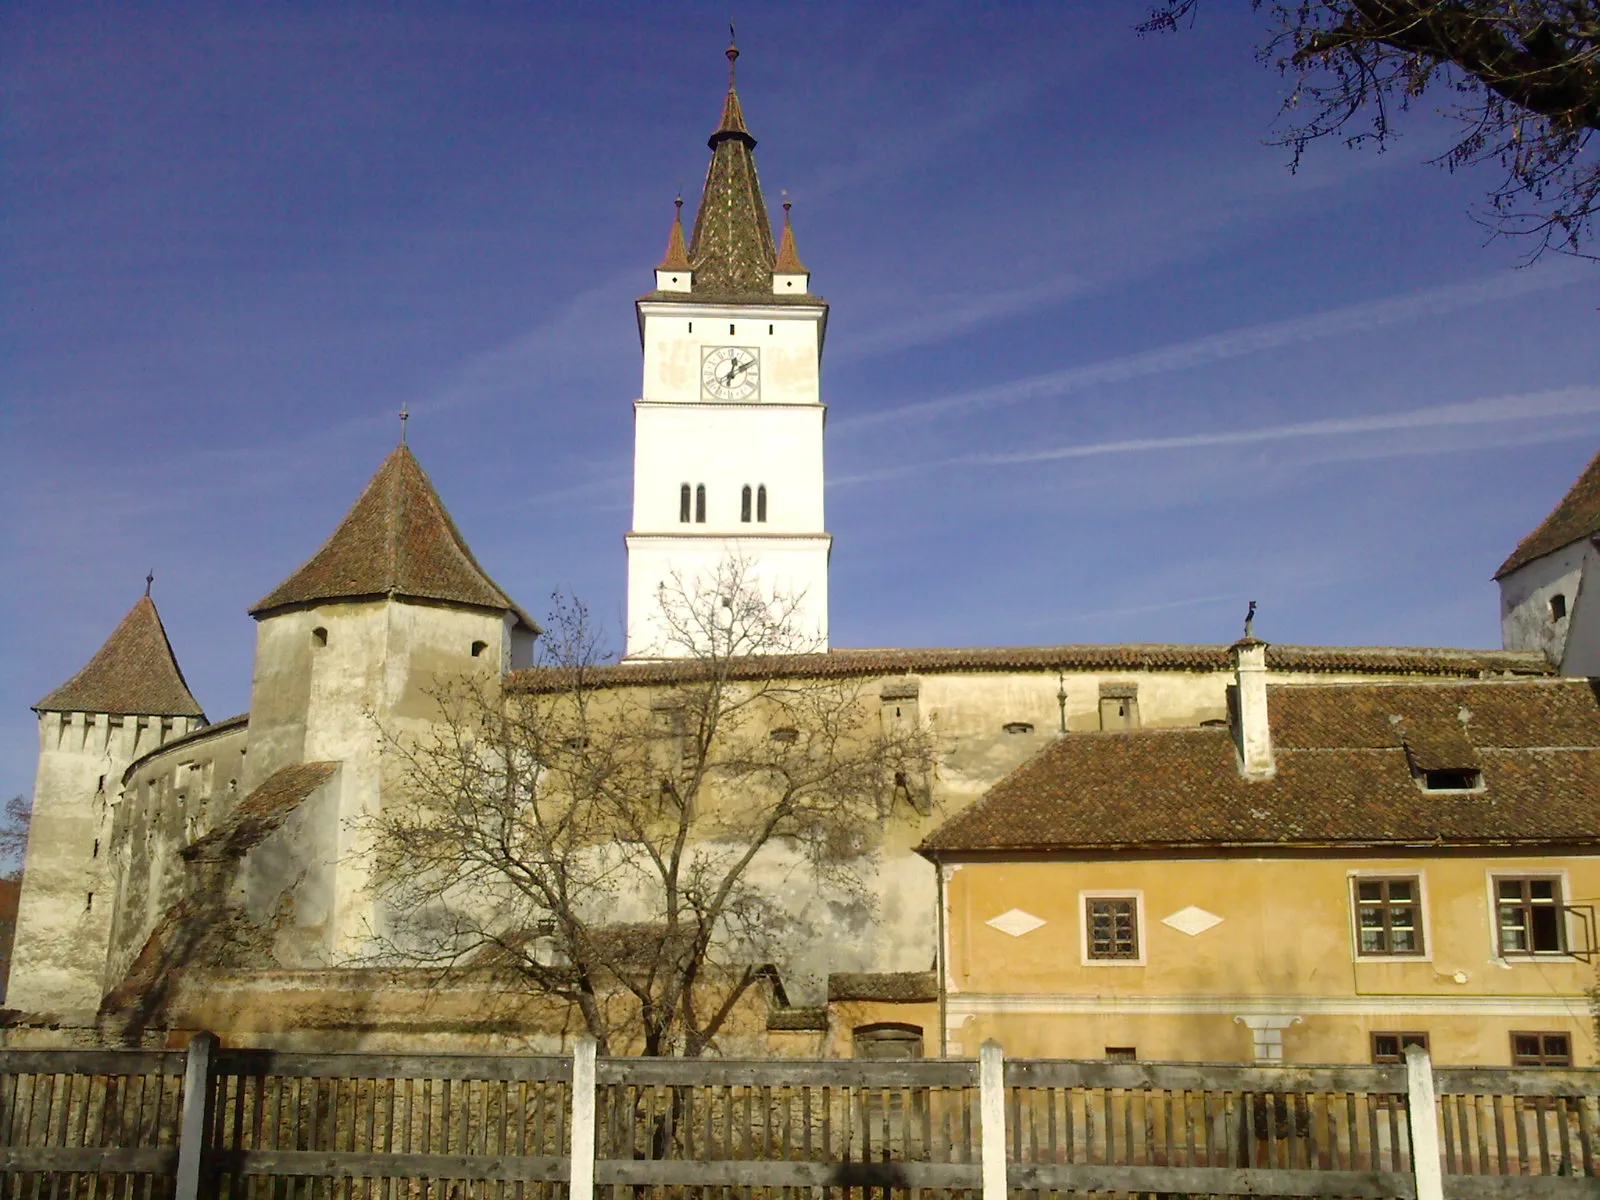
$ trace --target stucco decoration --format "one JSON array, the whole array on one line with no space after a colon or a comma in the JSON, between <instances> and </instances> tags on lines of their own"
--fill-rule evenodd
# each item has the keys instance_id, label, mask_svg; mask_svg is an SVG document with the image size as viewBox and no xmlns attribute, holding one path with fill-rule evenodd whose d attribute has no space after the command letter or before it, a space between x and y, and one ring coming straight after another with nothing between
<instances>
[{"instance_id":1,"label":"stucco decoration","mask_svg":"<svg viewBox=\"0 0 1600 1200\"><path fill-rule=\"evenodd\" d=\"M1194 905L1190 905L1162 919L1163 924L1192 937L1211 929L1222 922L1224 918Z\"/></svg>"},{"instance_id":2,"label":"stucco decoration","mask_svg":"<svg viewBox=\"0 0 1600 1200\"><path fill-rule=\"evenodd\" d=\"M1014 937L1020 937L1043 926L1046 922L1042 919L1020 909L1014 908L989 920L985 924Z\"/></svg>"}]
</instances>

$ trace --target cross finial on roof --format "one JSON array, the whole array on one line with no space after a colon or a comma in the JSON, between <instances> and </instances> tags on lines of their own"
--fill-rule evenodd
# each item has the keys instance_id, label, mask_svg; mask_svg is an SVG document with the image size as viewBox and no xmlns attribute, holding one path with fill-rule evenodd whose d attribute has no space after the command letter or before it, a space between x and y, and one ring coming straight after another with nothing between
<instances>
[{"instance_id":1,"label":"cross finial on roof","mask_svg":"<svg viewBox=\"0 0 1600 1200\"><path fill-rule=\"evenodd\" d=\"M407 423L409 419L408 402L403 401L401 409L399 413L400 425L400 444L406 444L407 438Z\"/></svg>"},{"instance_id":2,"label":"cross finial on roof","mask_svg":"<svg viewBox=\"0 0 1600 1200\"><path fill-rule=\"evenodd\" d=\"M150 596L154 577L153 568L147 574L145 581L146 583L145 593L146 598Z\"/></svg>"}]
</instances>

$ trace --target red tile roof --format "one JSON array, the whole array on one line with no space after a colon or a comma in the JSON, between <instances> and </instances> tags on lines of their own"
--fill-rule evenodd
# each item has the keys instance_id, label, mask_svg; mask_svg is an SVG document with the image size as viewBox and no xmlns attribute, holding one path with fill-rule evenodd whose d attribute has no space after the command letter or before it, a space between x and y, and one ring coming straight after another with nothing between
<instances>
[{"instance_id":1,"label":"red tile roof","mask_svg":"<svg viewBox=\"0 0 1600 1200\"><path fill-rule=\"evenodd\" d=\"M1535 845L1600 843L1600 702L1588 681L1509 680L1462 683L1283 685L1267 689L1277 774L1270 779L1248 780L1240 774L1231 732L1223 728L1071 734L1059 739L929 836L921 849L931 857L1153 848L1277 847L1333 845ZM1442 753L1432 765L1481 769L1481 791L1425 793L1417 784L1410 750L1419 745Z\"/></svg>"},{"instance_id":2,"label":"red tile roof","mask_svg":"<svg viewBox=\"0 0 1600 1200\"><path fill-rule=\"evenodd\" d=\"M332 535L311 558L249 611L258 618L290 605L391 596L455 603L513 613L530 630L538 626L484 573L410 448L402 444L391 453Z\"/></svg>"},{"instance_id":3,"label":"red tile roof","mask_svg":"<svg viewBox=\"0 0 1600 1200\"><path fill-rule=\"evenodd\" d=\"M211 861L240 858L274 831L319 787L331 778L339 766L332 762L307 762L279 769L258 786L215 828L181 850L181 856L190 861Z\"/></svg>"},{"instance_id":4,"label":"red tile roof","mask_svg":"<svg viewBox=\"0 0 1600 1200\"><path fill-rule=\"evenodd\" d=\"M1496 580L1532 561L1600 531L1600 454L1597 454L1550 514L1530 533L1525 537L1495 573Z\"/></svg>"},{"instance_id":5,"label":"red tile roof","mask_svg":"<svg viewBox=\"0 0 1600 1200\"><path fill-rule=\"evenodd\" d=\"M102 646L80 671L33 706L36 711L103 713L114 715L174 716L204 717L186 684L153 601L146 594L133 606Z\"/></svg>"},{"instance_id":6,"label":"red tile roof","mask_svg":"<svg viewBox=\"0 0 1600 1200\"><path fill-rule=\"evenodd\" d=\"M691 269L686 247L681 218L682 197L675 199L675 213L666 250L662 260L658 265L657 270L668 270L687 271Z\"/></svg>"},{"instance_id":7,"label":"red tile roof","mask_svg":"<svg viewBox=\"0 0 1600 1200\"><path fill-rule=\"evenodd\" d=\"M1129 644L907 649L833 649L824 653L752 658L733 665L733 675L744 679L794 677L833 678L896 674L997 672L1027 670L1187 671L1220 672L1232 666L1228 645ZM1313 647L1272 645L1266 653L1269 668L1284 672L1445 676L1550 676L1555 670L1541 652L1401 647ZM592 685L661 685L691 681L704 670L695 660L628 661L589 669L587 676ZM570 675L549 667L513 671L508 685L515 690L550 691L570 686Z\"/></svg>"},{"instance_id":8,"label":"red tile roof","mask_svg":"<svg viewBox=\"0 0 1600 1200\"><path fill-rule=\"evenodd\" d=\"M809 273L798 255L792 228L791 213L792 203L786 199L783 204L784 214L784 226L774 268L774 273Z\"/></svg>"}]
</instances>

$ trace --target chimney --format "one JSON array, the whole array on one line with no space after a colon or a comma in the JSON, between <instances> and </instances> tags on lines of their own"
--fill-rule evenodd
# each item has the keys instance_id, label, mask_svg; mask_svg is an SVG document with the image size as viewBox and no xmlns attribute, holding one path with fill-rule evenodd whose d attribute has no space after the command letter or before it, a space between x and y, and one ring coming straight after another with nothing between
<instances>
[{"instance_id":1,"label":"chimney","mask_svg":"<svg viewBox=\"0 0 1600 1200\"><path fill-rule=\"evenodd\" d=\"M1230 688L1230 713L1243 776L1249 779L1268 779L1275 774L1267 705L1265 649L1267 642L1248 636L1233 644L1231 649L1237 682Z\"/></svg>"}]
</instances>

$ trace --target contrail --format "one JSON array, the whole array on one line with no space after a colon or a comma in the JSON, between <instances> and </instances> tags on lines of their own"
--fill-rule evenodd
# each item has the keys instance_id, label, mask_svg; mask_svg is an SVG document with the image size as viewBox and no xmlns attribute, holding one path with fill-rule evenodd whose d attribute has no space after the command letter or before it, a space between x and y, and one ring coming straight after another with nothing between
<instances>
[{"instance_id":1,"label":"contrail","mask_svg":"<svg viewBox=\"0 0 1600 1200\"><path fill-rule=\"evenodd\" d=\"M956 412L1057 397L1098 386L1187 369L1293 344L1451 313L1483 304L1567 286L1589 276L1581 268L1561 264L1550 267L1517 271L1403 296L1365 302L1293 319L1247 327L1105 361L1032 376L941 398L842 420L836 425L852 429L875 424L925 420Z\"/></svg>"}]
</instances>

